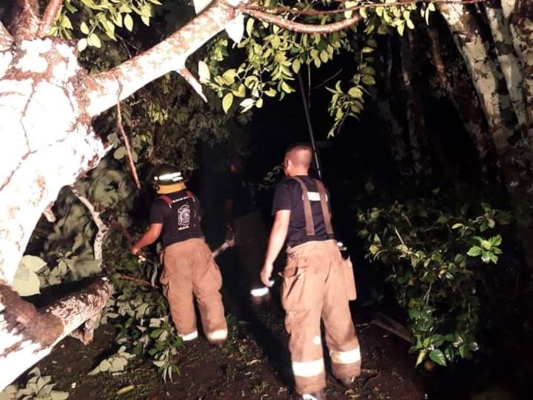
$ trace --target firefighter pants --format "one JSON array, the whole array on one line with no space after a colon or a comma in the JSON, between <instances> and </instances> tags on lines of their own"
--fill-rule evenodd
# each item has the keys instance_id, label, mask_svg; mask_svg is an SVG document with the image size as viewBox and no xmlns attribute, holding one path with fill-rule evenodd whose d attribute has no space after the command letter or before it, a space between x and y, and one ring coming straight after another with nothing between
<instances>
[{"instance_id":1,"label":"firefighter pants","mask_svg":"<svg viewBox=\"0 0 533 400\"><path fill-rule=\"evenodd\" d=\"M198 336L197 325L194 303L194 297L198 304L203 330L209 342L216 343L224 341L227 337L228 332L220 290L222 285L222 279L221 274L209 248L202 238L193 238L167 246L164 251L163 256L164 269L160 281L163 286L163 292L168 301L172 318L179 334L184 341L193 340Z\"/></svg>"},{"instance_id":2,"label":"firefighter pants","mask_svg":"<svg viewBox=\"0 0 533 400\"><path fill-rule=\"evenodd\" d=\"M360 349L349 307L349 299L353 299L354 288L353 271L343 271L349 265L344 262L335 240L312 241L287 249L287 263L282 273L283 281L281 292L283 306L286 312L285 327L290 336L289 347L297 394L302 394L323 390L326 386L326 381L321 336L321 318L325 327L325 338L331 361L333 375L338 378L356 377L360 375L361 363ZM351 282L345 277L352 276Z\"/></svg>"},{"instance_id":3,"label":"firefighter pants","mask_svg":"<svg viewBox=\"0 0 533 400\"><path fill-rule=\"evenodd\" d=\"M249 290L252 302L259 301L263 298L269 295L269 290L262 283L260 277L260 273L263 263L268 238L262 217L260 212L252 212L234 220L235 236L236 244L238 252L240 266L243 273L244 286Z\"/></svg>"}]
</instances>

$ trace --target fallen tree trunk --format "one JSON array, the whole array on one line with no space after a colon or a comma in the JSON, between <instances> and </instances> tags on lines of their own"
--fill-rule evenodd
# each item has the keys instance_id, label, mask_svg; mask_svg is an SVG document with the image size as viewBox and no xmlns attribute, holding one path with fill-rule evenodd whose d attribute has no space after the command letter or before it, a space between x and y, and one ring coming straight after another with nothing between
<instances>
[{"instance_id":1,"label":"fallen tree trunk","mask_svg":"<svg viewBox=\"0 0 533 400\"><path fill-rule=\"evenodd\" d=\"M112 293L112 287L107 278L100 278L84 289L64 297L41 310L36 309L34 305L21 299L18 294L8 285L0 284L0 372L0 391L16 379L19 375L49 354L55 345L78 328L86 321L93 321L106 305ZM88 332L84 332L81 336L82 342L87 343L92 337L92 326L88 326Z\"/></svg>"}]
</instances>

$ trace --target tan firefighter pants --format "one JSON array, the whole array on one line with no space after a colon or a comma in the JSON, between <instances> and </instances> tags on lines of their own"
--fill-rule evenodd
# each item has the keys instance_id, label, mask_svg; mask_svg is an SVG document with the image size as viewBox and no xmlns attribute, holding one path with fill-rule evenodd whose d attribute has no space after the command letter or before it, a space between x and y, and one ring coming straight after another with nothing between
<instances>
[{"instance_id":1,"label":"tan firefighter pants","mask_svg":"<svg viewBox=\"0 0 533 400\"><path fill-rule=\"evenodd\" d=\"M286 312L285 326L290 335L289 346L297 393L302 394L318 391L325 388L326 382L323 354L321 342L321 318L325 327L325 337L331 360L333 374L338 378L355 377L360 375L361 361L359 345L349 307L349 298L353 299L354 285L352 271L344 271L348 266L343 260L335 240L308 242L287 250L287 264L282 274L283 280L281 292L283 306ZM345 276L352 276L351 282Z\"/></svg>"},{"instance_id":2,"label":"tan firefighter pants","mask_svg":"<svg viewBox=\"0 0 533 400\"><path fill-rule=\"evenodd\" d=\"M222 285L222 279L221 274L209 248L203 239L195 238L172 244L165 248L163 256L164 269L160 281L163 286L163 292L169 303L172 318L179 334L185 341L194 339L198 336L194 302L195 297L200 313L203 330L209 342L219 342L225 340L228 332L220 290Z\"/></svg>"},{"instance_id":3,"label":"tan firefighter pants","mask_svg":"<svg viewBox=\"0 0 533 400\"><path fill-rule=\"evenodd\" d=\"M235 236L236 244L239 256L240 265L244 275L245 284L250 293L251 297L261 297L268 295L269 291L262 283L260 277L260 273L263 263L268 239L267 234L260 212L253 212L234 220Z\"/></svg>"}]
</instances>

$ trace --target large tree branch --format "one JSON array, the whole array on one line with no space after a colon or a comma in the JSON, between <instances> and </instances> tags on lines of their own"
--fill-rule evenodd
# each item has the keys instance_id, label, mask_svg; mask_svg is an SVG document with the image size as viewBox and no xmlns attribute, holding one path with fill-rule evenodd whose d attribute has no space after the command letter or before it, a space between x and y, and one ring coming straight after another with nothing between
<instances>
[{"instance_id":1,"label":"large tree branch","mask_svg":"<svg viewBox=\"0 0 533 400\"><path fill-rule=\"evenodd\" d=\"M50 1L45 11L41 22L38 28L37 36L41 38L45 36L49 35L51 27L52 27L53 23L56 18L63 3L63 0L50 0Z\"/></svg>"},{"instance_id":2,"label":"large tree branch","mask_svg":"<svg viewBox=\"0 0 533 400\"><path fill-rule=\"evenodd\" d=\"M9 29L14 39L18 42L23 40L35 38L37 33L40 22L39 4L39 0L17 0L13 8L12 17Z\"/></svg>"},{"instance_id":3,"label":"large tree branch","mask_svg":"<svg viewBox=\"0 0 533 400\"><path fill-rule=\"evenodd\" d=\"M0 372L0 392L22 373L41 359L48 355L54 346L86 321L91 321L105 306L112 293L112 287L106 278L101 278L79 292L67 296L63 298L42 310L38 310L30 303L23 300L8 286L0 283Z\"/></svg>"},{"instance_id":4,"label":"large tree branch","mask_svg":"<svg viewBox=\"0 0 533 400\"><path fill-rule=\"evenodd\" d=\"M184 67L187 57L203 46L208 41L225 28L227 24L235 19L241 12L224 0L215 0L211 6L191 21L160 43L140 55L129 60L109 71L101 73L85 80L86 91L89 101L87 109L90 116L95 116L114 105L119 101L124 99L148 83L170 72ZM242 4L243 0L237 3Z\"/></svg>"},{"instance_id":5,"label":"large tree branch","mask_svg":"<svg viewBox=\"0 0 533 400\"><path fill-rule=\"evenodd\" d=\"M4 25L0 22L0 52L9 49L14 41L13 38L9 32Z\"/></svg>"}]
</instances>

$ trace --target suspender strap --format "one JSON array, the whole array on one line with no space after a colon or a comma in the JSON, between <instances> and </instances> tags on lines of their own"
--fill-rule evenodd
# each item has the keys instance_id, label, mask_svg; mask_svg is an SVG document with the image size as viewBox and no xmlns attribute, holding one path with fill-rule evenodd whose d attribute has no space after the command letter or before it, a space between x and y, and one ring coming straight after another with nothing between
<instances>
[{"instance_id":1,"label":"suspender strap","mask_svg":"<svg viewBox=\"0 0 533 400\"><path fill-rule=\"evenodd\" d=\"M331 217L327 203L326 196L326 190L322 182L318 180L315 180L316 185L320 196L320 200L322 212L324 220L326 232L329 235L333 235L333 231L331 223ZM308 199L307 198L307 202L310 203Z\"/></svg>"},{"instance_id":2,"label":"suspender strap","mask_svg":"<svg viewBox=\"0 0 533 400\"><path fill-rule=\"evenodd\" d=\"M292 177L292 179L296 180L299 184L301 188L302 192L302 198L304 209L305 220L306 228L306 232L307 236L314 236L315 234L314 224L312 215L311 204L308 197L308 190L306 186L302 180L298 177Z\"/></svg>"},{"instance_id":3,"label":"suspender strap","mask_svg":"<svg viewBox=\"0 0 533 400\"><path fill-rule=\"evenodd\" d=\"M166 195L161 195L163 196L159 196L159 199L165 202L170 207L171 207L173 202L171 198L170 197Z\"/></svg>"},{"instance_id":4,"label":"suspender strap","mask_svg":"<svg viewBox=\"0 0 533 400\"><path fill-rule=\"evenodd\" d=\"M172 208L172 205L175 203L184 199L183 197L175 200L172 200L169 196L165 195L162 195L158 197L158 198L168 204L169 207ZM186 191L186 196L187 198L191 198L193 201L194 203L195 199L193 193L189 191Z\"/></svg>"}]
</instances>

